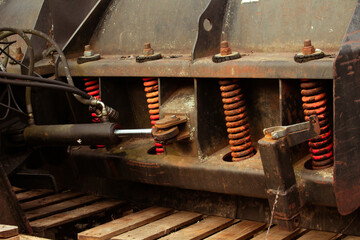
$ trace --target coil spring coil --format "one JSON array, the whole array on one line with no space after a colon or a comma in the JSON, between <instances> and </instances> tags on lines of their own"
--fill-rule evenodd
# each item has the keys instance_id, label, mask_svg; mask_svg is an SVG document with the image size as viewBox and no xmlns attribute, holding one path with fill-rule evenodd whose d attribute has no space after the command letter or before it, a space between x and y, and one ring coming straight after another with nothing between
<instances>
[{"instance_id":1,"label":"coil spring coil","mask_svg":"<svg viewBox=\"0 0 360 240\"><path fill-rule=\"evenodd\" d=\"M99 99L99 79L95 78L84 78L85 90L89 95L98 99ZM92 120L92 122L100 122L100 119L96 117L96 113L95 112L91 112Z\"/></svg>"},{"instance_id":2,"label":"coil spring coil","mask_svg":"<svg viewBox=\"0 0 360 240\"><path fill-rule=\"evenodd\" d=\"M309 140L309 144L312 162L312 169L322 169L327 168L333 165L333 147L331 125L328 117L329 113L327 107L327 98L325 90L323 86L323 81L317 81L306 79L301 79L301 90L305 120L309 122L309 115L317 115L319 120L319 124L321 129L320 135L316 137Z\"/></svg>"},{"instance_id":3,"label":"coil spring coil","mask_svg":"<svg viewBox=\"0 0 360 240\"><path fill-rule=\"evenodd\" d=\"M143 82L145 89L146 95L149 111L151 122L151 123L154 127L156 121L159 120L159 108L158 85L158 81L156 78L150 77L152 78L143 78ZM156 152L156 154L162 154L164 151L162 144L155 142Z\"/></svg>"},{"instance_id":4,"label":"coil spring coil","mask_svg":"<svg viewBox=\"0 0 360 240\"><path fill-rule=\"evenodd\" d=\"M238 83L239 79L225 79L219 81L224 110L229 142L231 146L231 151L232 161L240 161L252 157L255 153L252 145L250 131L250 127L248 121L246 107L244 97L242 93L242 89Z\"/></svg>"}]
</instances>

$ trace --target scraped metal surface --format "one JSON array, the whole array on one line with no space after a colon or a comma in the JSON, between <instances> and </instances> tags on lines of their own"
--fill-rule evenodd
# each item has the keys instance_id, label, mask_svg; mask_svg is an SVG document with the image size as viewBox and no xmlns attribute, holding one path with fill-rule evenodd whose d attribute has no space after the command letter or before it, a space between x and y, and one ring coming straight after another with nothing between
<instances>
[{"instance_id":1,"label":"scraped metal surface","mask_svg":"<svg viewBox=\"0 0 360 240\"><path fill-rule=\"evenodd\" d=\"M360 86L360 63L359 59L360 51L360 0L359 0L348 29L343 41L340 51L335 63L334 78L334 146L335 163L334 172L334 190L338 209L341 215L345 215L349 214L356 210L360 205L360 166L359 162L360 156Z\"/></svg>"}]
</instances>

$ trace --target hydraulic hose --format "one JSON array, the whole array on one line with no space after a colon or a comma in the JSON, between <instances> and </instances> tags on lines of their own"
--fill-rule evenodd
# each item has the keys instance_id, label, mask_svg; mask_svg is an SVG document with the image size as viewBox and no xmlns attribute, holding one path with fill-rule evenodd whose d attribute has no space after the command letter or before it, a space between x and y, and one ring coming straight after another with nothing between
<instances>
[{"instance_id":1,"label":"hydraulic hose","mask_svg":"<svg viewBox=\"0 0 360 240\"><path fill-rule=\"evenodd\" d=\"M35 82L16 80L9 80L4 78L0 78L0 83L15 85L31 87L39 87L52 89L64 91L73 93L78 95L85 99L87 99L90 101L91 96L77 88L76 87L59 85L52 84L39 82Z\"/></svg>"},{"instance_id":2,"label":"hydraulic hose","mask_svg":"<svg viewBox=\"0 0 360 240\"><path fill-rule=\"evenodd\" d=\"M18 29L6 27L2 27L1 29L0 27L0 32L7 31L9 31L7 33L0 35L0 41L8 37L16 34L20 36L25 42L29 51L29 64L28 75L33 75L34 67L34 52L32 44L30 40L23 31L22 31ZM31 88L27 86L25 96L26 102L26 106L29 117L29 123L32 124L34 123L33 111L31 101Z\"/></svg>"},{"instance_id":3,"label":"hydraulic hose","mask_svg":"<svg viewBox=\"0 0 360 240\"><path fill-rule=\"evenodd\" d=\"M19 74L10 73L4 72L0 72L0 77L6 78L17 79L28 80L42 82L58 85L74 87L68 84L63 82L50 79L40 77L23 75Z\"/></svg>"},{"instance_id":4,"label":"hydraulic hose","mask_svg":"<svg viewBox=\"0 0 360 240\"><path fill-rule=\"evenodd\" d=\"M19 34L24 39L31 51L29 72L32 73L28 75L32 75L34 66L34 58L33 49L30 42L25 34L31 34L40 37L44 39L53 45L59 56L64 66L65 73L68 84L75 87L73 80L70 73L69 66L67 62L66 58L62 50L56 42L51 38L47 35L39 31L31 29L25 29L21 30L10 28L0 28L0 32L3 31L10 31L0 35L0 40L7 37L15 34ZM114 112L116 111L106 106L102 102L97 99L89 98L84 98L83 95L73 92L74 97L80 102L87 105L94 106L101 106L101 114L98 115L105 118L104 119L106 122L108 119L108 110L110 109ZM26 93L26 99L29 115L32 120L33 118L30 97L31 92L29 88L27 88ZM32 83L32 86L35 86L34 83ZM67 88L63 85L64 89ZM41 85L36 85L39 86ZM31 111L31 116L30 114Z\"/></svg>"}]
</instances>

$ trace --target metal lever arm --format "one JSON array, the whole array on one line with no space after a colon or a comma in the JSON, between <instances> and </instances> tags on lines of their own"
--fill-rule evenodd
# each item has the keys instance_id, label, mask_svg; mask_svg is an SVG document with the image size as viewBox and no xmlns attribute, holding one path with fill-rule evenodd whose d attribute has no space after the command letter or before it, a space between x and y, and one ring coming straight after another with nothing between
<instances>
[{"instance_id":1,"label":"metal lever arm","mask_svg":"<svg viewBox=\"0 0 360 240\"><path fill-rule=\"evenodd\" d=\"M274 205L274 222L290 231L295 230L300 224L300 199L295 177L294 171L290 157L290 147L306 141L316 136L320 133L320 129L317 116L310 116L310 120L311 121L288 126L278 126L264 129L265 137L258 141L259 145L261 157L266 183L268 199L271 210Z\"/></svg>"}]
</instances>

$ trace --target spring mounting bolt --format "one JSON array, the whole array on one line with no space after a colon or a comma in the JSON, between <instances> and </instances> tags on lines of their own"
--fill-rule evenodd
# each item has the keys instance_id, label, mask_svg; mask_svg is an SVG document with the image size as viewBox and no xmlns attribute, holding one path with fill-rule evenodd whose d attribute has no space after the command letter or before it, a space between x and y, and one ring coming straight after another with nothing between
<instances>
[{"instance_id":1,"label":"spring mounting bolt","mask_svg":"<svg viewBox=\"0 0 360 240\"><path fill-rule=\"evenodd\" d=\"M230 47L229 48L229 44L228 41L222 41L220 44L220 55L223 56L232 54L232 51Z\"/></svg>"},{"instance_id":2,"label":"spring mounting bolt","mask_svg":"<svg viewBox=\"0 0 360 240\"><path fill-rule=\"evenodd\" d=\"M84 56L86 57L90 57L94 55L94 51L91 49L91 45L85 45L84 50Z\"/></svg>"},{"instance_id":3,"label":"spring mounting bolt","mask_svg":"<svg viewBox=\"0 0 360 240\"><path fill-rule=\"evenodd\" d=\"M147 55L152 55L154 54L154 50L152 48L150 43L145 43L144 45L143 54L149 56Z\"/></svg>"},{"instance_id":4,"label":"spring mounting bolt","mask_svg":"<svg viewBox=\"0 0 360 240\"><path fill-rule=\"evenodd\" d=\"M313 54L315 53L315 49L313 45L312 47L311 40L309 39L307 39L304 41L304 45L302 51L303 55L308 55Z\"/></svg>"}]
</instances>

